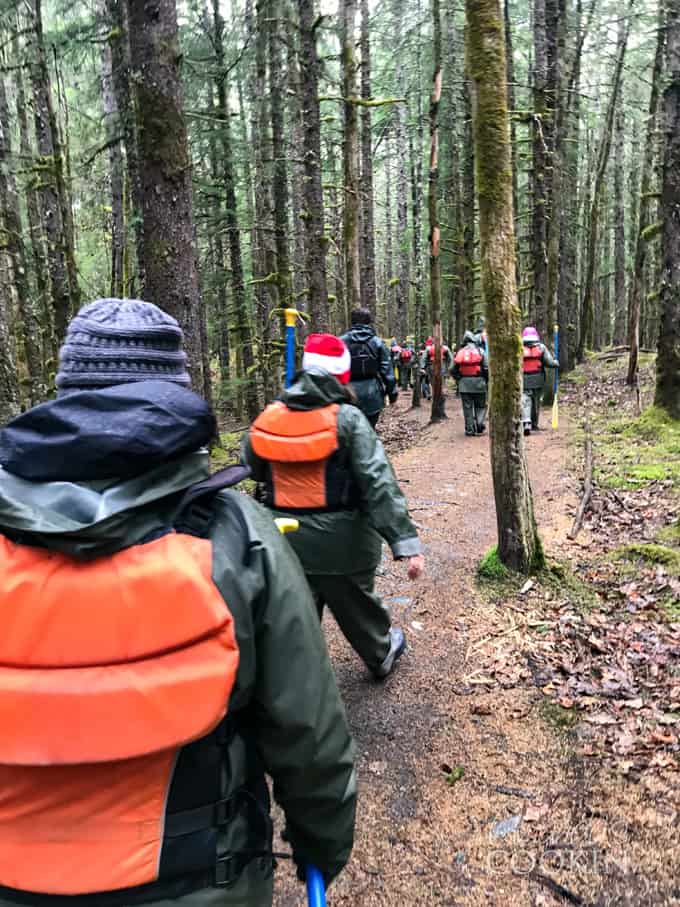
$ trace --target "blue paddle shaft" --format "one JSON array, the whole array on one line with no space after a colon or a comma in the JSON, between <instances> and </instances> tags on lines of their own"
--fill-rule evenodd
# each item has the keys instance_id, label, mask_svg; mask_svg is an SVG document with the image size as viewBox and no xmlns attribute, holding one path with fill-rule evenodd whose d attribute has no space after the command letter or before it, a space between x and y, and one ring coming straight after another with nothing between
<instances>
[{"instance_id":1,"label":"blue paddle shaft","mask_svg":"<svg viewBox=\"0 0 680 907\"><path fill-rule=\"evenodd\" d=\"M554 338L555 358L559 364L559 331L556 326ZM558 369L554 369L554 391L556 394L558 387Z\"/></svg>"},{"instance_id":2,"label":"blue paddle shaft","mask_svg":"<svg viewBox=\"0 0 680 907\"><path fill-rule=\"evenodd\" d=\"M295 370L295 326L286 326L286 333L287 344L286 349L286 379L285 384L288 388L292 383Z\"/></svg>"},{"instance_id":3,"label":"blue paddle shaft","mask_svg":"<svg viewBox=\"0 0 680 907\"><path fill-rule=\"evenodd\" d=\"M322 874L315 866L307 866L306 873L306 879L308 902L309 907L326 907L325 886Z\"/></svg>"}]
</instances>

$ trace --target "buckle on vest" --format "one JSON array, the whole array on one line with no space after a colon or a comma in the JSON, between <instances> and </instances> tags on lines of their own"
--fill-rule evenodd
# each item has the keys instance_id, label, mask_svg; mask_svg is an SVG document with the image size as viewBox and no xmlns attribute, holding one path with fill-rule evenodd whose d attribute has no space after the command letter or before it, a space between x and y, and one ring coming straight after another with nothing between
<instances>
[{"instance_id":1,"label":"buckle on vest","mask_svg":"<svg viewBox=\"0 0 680 907\"><path fill-rule=\"evenodd\" d=\"M230 886L236 881L242 870L241 861L238 854L230 854L216 860L214 875L214 886L220 888Z\"/></svg>"}]
</instances>

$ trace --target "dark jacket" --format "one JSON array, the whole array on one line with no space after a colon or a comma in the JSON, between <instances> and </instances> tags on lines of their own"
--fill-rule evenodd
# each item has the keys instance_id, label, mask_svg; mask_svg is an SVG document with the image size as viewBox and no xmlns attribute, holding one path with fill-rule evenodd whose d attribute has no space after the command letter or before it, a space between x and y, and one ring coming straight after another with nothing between
<instances>
[{"instance_id":1,"label":"dark jacket","mask_svg":"<svg viewBox=\"0 0 680 907\"><path fill-rule=\"evenodd\" d=\"M374 329L369 325L356 325L340 337L351 350L352 343L367 344L370 348L377 361L378 376L364 380L352 381L352 386L356 395L359 407L366 415L370 416L380 412L384 408L386 395L394 400L398 392L390 352L387 347L377 336Z\"/></svg>"},{"instance_id":2,"label":"dark jacket","mask_svg":"<svg viewBox=\"0 0 680 907\"><path fill-rule=\"evenodd\" d=\"M347 724L312 599L298 562L265 509L238 491L221 491L211 507L212 579L233 615L240 660L227 714L230 732L219 746L221 795L227 800L246 788L250 806L229 818L212 844L214 856L245 855L243 874L222 891L220 904L248 903L248 886L271 874L271 861L247 856L272 845L266 841L269 806L263 773L272 775L274 797L282 808L297 863L313 862L331 877L345 865L352 847L355 805L354 755ZM214 422L204 401L190 392L169 383L152 381L75 394L46 403L22 415L0 433L0 532L21 545L38 546L90 561L172 532L179 499L188 487L208 476L208 453L200 448L211 436ZM170 815L180 776L185 809L196 805L214 762L204 763L204 740L185 746L176 768L166 810ZM168 867L167 886L153 887L145 901L130 900L122 891L120 904L173 900L180 907L202 903L200 892L186 895L188 878ZM0 904L27 903L47 907L52 899L45 895L14 901L11 890L0 888ZM50 832L49 808L35 814L42 841ZM97 897L86 895L88 907L97 907ZM40 857L36 851L36 873L40 872ZM0 849L3 832L0 810Z\"/></svg>"},{"instance_id":3,"label":"dark jacket","mask_svg":"<svg viewBox=\"0 0 680 907\"><path fill-rule=\"evenodd\" d=\"M554 368L559 366L557 362L542 342L538 341L529 341L523 344L528 348L540 348L542 352L541 359L541 367L538 372L531 374L523 373L523 386L524 390L538 390L544 387L546 379L546 368Z\"/></svg>"},{"instance_id":4,"label":"dark jacket","mask_svg":"<svg viewBox=\"0 0 680 907\"><path fill-rule=\"evenodd\" d=\"M421 546L416 529L408 514L408 508L382 444L361 411L351 403L348 391L332 376L323 372L306 371L298 374L292 386L281 395L280 400L292 410L312 410L338 402L337 435L341 450L346 454L348 466L357 488L359 503L356 508L329 512L294 514L300 523L300 530L287 536L307 572L313 574L351 574L375 569L380 561L382 538L389 544L395 558L408 557L421 553ZM249 437L245 437L242 449L242 460L252 468L254 478L266 483L270 470L269 463L254 454ZM287 515L282 511L273 511L278 515Z\"/></svg>"}]
</instances>

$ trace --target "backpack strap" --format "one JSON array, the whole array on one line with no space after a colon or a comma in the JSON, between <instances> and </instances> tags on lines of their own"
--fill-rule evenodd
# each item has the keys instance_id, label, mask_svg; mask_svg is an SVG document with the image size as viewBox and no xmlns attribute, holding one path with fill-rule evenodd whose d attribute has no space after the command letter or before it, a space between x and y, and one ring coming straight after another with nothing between
<instances>
[{"instance_id":1,"label":"backpack strap","mask_svg":"<svg viewBox=\"0 0 680 907\"><path fill-rule=\"evenodd\" d=\"M214 498L222 490L233 487L251 475L250 467L241 465L232 465L216 472L208 478L189 486L185 491L178 505L173 522L176 531L202 538L209 537L214 517ZM249 539L249 532L246 520L239 507L235 506L231 509L242 528L245 539ZM245 549L249 551L249 544Z\"/></svg>"}]
</instances>

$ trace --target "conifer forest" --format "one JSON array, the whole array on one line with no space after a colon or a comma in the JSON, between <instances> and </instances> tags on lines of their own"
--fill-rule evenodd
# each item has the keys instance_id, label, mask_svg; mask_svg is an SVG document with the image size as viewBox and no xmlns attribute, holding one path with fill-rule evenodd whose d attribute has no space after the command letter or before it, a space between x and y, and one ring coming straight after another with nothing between
<instances>
[{"instance_id":1,"label":"conifer forest","mask_svg":"<svg viewBox=\"0 0 680 907\"><path fill-rule=\"evenodd\" d=\"M70 315L91 298L119 296L153 299L177 317L184 329L194 383L226 418L251 418L278 392L283 376L283 309L293 306L304 314L306 329L343 332L352 307L369 307L382 337L421 343L440 322L443 340L454 348L483 309L480 273L480 223L474 159L486 150L473 142L473 92L465 46L475 40L460 0L179 0L1 0L0 13L2 60L0 87L0 268L0 407L4 419L51 393L57 353ZM678 171L680 105L678 0L504 0L502 6L511 137L516 289L523 322L535 324L543 337L559 322L564 373L593 349L630 346L628 382L635 386L639 349L660 350L657 398L679 415ZM431 268L432 211L437 218L437 270ZM436 73L440 96L435 105L431 86ZM439 139L432 167L431 135Z\"/></svg>"}]
</instances>

